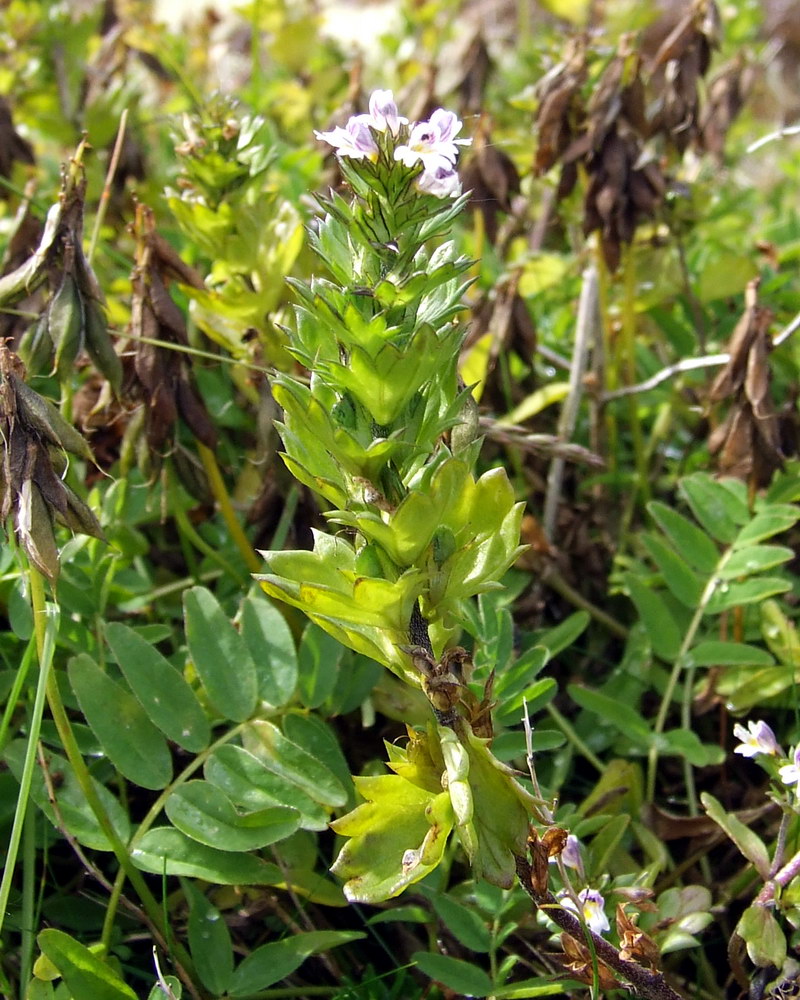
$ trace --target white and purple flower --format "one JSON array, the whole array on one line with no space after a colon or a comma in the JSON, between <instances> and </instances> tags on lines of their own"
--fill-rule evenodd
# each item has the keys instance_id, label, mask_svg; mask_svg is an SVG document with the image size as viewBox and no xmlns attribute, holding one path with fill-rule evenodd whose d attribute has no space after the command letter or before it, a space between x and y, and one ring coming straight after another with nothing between
<instances>
[{"instance_id":1,"label":"white and purple flower","mask_svg":"<svg viewBox=\"0 0 800 1000\"><path fill-rule=\"evenodd\" d=\"M580 911L570 896L563 894L559 897L563 907L577 913L580 912L588 928L595 933L601 934L610 930L610 925L604 910L604 900L599 891L587 888L580 891L577 896L580 906Z\"/></svg>"},{"instance_id":2,"label":"white and purple flower","mask_svg":"<svg viewBox=\"0 0 800 1000\"><path fill-rule=\"evenodd\" d=\"M794 784L796 793L800 798L800 744L792 752L793 763L784 765L779 768L779 774L781 781L785 784L790 785Z\"/></svg>"},{"instance_id":3,"label":"white and purple flower","mask_svg":"<svg viewBox=\"0 0 800 1000\"><path fill-rule=\"evenodd\" d=\"M739 723L735 724L733 731L735 737L742 742L735 747L733 752L749 758L762 754L773 756L778 755L783 756L783 753L777 742L775 735L770 726L762 720L748 720L746 729Z\"/></svg>"},{"instance_id":4,"label":"white and purple flower","mask_svg":"<svg viewBox=\"0 0 800 1000\"><path fill-rule=\"evenodd\" d=\"M339 156L345 156L355 159L368 159L373 162L377 161L379 151L366 119L370 116L363 115L351 117L344 128L337 126L333 130L325 132L314 131L318 139L326 142L334 148Z\"/></svg>"},{"instance_id":5,"label":"white and purple flower","mask_svg":"<svg viewBox=\"0 0 800 1000\"><path fill-rule=\"evenodd\" d=\"M438 108L428 121L415 124L412 128L407 144L398 146L394 152L394 157L408 167L412 166L421 161L426 170L434 170L441 166L443 160L453 166L458 156L458 146L469 145L472 139L455 139L461 129L462 123L453 112Z\"/></svg>"}]
</instances>

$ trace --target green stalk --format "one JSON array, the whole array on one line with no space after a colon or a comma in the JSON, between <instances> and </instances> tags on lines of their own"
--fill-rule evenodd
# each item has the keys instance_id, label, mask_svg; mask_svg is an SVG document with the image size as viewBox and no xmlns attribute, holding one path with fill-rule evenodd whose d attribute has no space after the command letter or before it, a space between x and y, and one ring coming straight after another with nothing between
<instances>
[{"instance_id":1,"label":"green stalk","mask_svg":"<svg viewBox=\"0 0 800 1000\"><path fill-rule=\"evenodd\" d=\"M623 252L622 263L624 287L624 293L622 305L622 334L620 346L620 368L623 372L625 385L633 385L636 381L635 346L636 324L636 277L632 247L626 247ZM643 434L639 419L638 398L634 393L628 397L629 420L636 472L636 481L629 493L622 524L622 535L626 533L632 519L637 500L640 495L645 503L651 498L647 474L647 465Z\"/></svg>"},{"instance_id":2,"label":"green stalk","mask_svg":"<svg viewBox=\"0 0 800 1000\"><path fill-rule=\"evenodd\" d=\"M133 864L128 850L120 838L103 807L78 746L62 701L57 681L45 656L48 651L51 660L55 633L55 627L47 613L43 577L35 568L31 567L29 573L37 645L42 651L39 660L47 665L45 684L47 701L64 750L85 798L100 826L110 843L115 857L136 892L149 919L162 936L166 937L160 907L147 886L142 874ZM194 977L192 961L183 947L175 943L175 955L190 977Z\"/></svg>"},{"instance_id":3,"label":"green stalk","mask_svg":"<svg viewBox=\"0 0 800 1000\"><path fill-rule=\"evenodd\" d=\"M6 855L6 861L0 885L0 932L8 907L8 902L24 827L27 807L29 800L47 689L50 685L52 660L55 644L56 618L48 615L44 606L43 591L41 604L37 607L32 578L31 587L34 610L34 623L39 666L39 678L30 723L17 803ZM30 569L31 578L39 572ZM41 576L38 581L41 587Z\"/></svg>"},{"instance_id":4,"label":"green stalk","mask_svg":"<svg viewBox=\"0 0 800 1000\"><path fill-rule=\"evenodd\" d=\"M249 570L254 573L258 573L263 570L263 566L246 535L236 515L214 454L210 449L198 441L196 446L208 478L210 487L232 539L242 555Z\"/></svg>"},{"instance_id":5,"label":"green stalk","mask_svg":"<svg viewBox=\"0 0 800 1000\"><path fill-rule=\"evenodd\" d=\"M37 815L34 810L26 813L23 831L22 850L22 882L20 965L20 995L26 989L31 977L35 939L34 929L36 925L35 912L36 880L36 827Z\"/></svg>"},{"instance_id":6,"label":"green stalk","mask_svg":"<svg viewBox=\"0 0 800 1000\"><path fill-rule=\"evenodd\" d=\"M662 697L654 728L654 735L658 736L663 732L670 705L681 674L687 662L687 658L708 604L720 583L722 570L732 554L733 549L729 549L722 555L705 587L679 650ZM657 764L659 752L655 739L649 750L646 792L646 801L650 803L654 802ZM682 720L691 720L691 681L694 675L693 671L689 668L682 698ZM690 767L687 772L687 787L690 803L694 802L694 810L692 814L696 815L697 802L693 774Z\"/></svg>"}]
</instances>

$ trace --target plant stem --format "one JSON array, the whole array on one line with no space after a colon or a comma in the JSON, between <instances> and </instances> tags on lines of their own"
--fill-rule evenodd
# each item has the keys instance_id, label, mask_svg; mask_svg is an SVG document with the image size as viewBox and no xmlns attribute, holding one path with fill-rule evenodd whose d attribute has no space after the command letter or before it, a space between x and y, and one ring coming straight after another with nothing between
<instances>
[{"instance_id":1,"label":"plant stem","mask_svg":"<svg viewBox=\"0 0 800 1000\"><path fill-rule=\"evenodd\" d=\"M604 772L605 768L602 762L578 735L574 728L562 714L550 703L545 707L548 713L556 724L562 731L578 752L582 754L589 763L601 774Z\"/></svg>"},{"instance_id":2,"label":"plant stem","mask_svg":"<svg viewBox=\"0 0 800 1000\"><path fill-rule=\"evenodd\" d=\"M705 587L677 655L662 698L654 728L654 736L660 735L663 731L671 702L681 673L685 666L688 653L692 645L708 604L720 583L720 574L733 550L729 549L722 555ZM650 803L654 802L658 749L657 741L654 740L649 750L647 780L646 801ZM682 704L684 716L687 711L687 702L690 709L691 691L687 684L684 689Z\"/></svg>"},{"instance_id":3,"label":"plant stem","mask_svg":"<svg viewBox=\"0 0 800 1000\"><path fill-rule=\"evenodd\" d=\"M7 912L11 886L24 827L27 808L29 802L37 749L47 689L50 682L50 671L55 643L55 621L51 618L45 621L47 614L44 604L42 587L42 599L38 607L32 577L39 572L31 568L31 589L33 600L35 636L39 665L39 678L29 726L26 750L20 781L20 787L0 887L0 931ZM38 582L41 588L41 576Z\"/></svg>"},{"instance_id":4,"label":"plant stem","mask_svg":"<svg viewBox=\"0 0 800 1000\"><path fill-rule=\"evenodd\" d=\"M236 515L214 454L210 449L198 441L197 446L200 457L209 480L209 485L218 505L231 537L242 555L249 570L254 573L261 572L263 568L262 564L252 547Z\"/></svg>"}]
</instances>

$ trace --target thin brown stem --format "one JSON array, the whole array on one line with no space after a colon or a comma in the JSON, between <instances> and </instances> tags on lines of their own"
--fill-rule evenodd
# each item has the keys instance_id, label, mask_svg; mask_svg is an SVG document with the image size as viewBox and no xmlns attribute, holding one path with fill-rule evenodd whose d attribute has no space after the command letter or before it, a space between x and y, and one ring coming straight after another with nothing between
<instances>
[{"instance_id":1,"label":"thin brown stem","mask_svg":"<svg viewBox=\"0 0 800 1000\"><path fill-rule=\"evenodd\" d=\"M535 905L539 908L563 931L580 943L585 942L587 934L591 936L591 941L597 957L614 972L622 983L631 985L637 996L650 1000L684 1000L681 996L668 985L662 974L645 968L637 963L622 959L618 951L611 943L583 926L575 914L563 907L549 891L539 892L532 887L532 866L526 858L515 854L516 870L520 883Z\"/></svg>"}]
</instances>

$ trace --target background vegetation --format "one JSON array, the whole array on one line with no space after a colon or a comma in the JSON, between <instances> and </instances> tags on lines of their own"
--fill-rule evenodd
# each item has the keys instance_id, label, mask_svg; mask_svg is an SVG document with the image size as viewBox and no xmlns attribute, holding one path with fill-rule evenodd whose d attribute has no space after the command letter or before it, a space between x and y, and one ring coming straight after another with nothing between
<instances>
[{"instance_id":1,"label":"background vegetation","mask_svg":"<svg viewBox=\"0 0 800 1000\"><path fill-rule=\"evenodd\" d=\"M311 530L327 527L316 497L283 466L269 374L308 375L287 349L297 298L286 278L305 281L325 267L308 247L321 193L344 188L339 162L312 135L366 109L370 90L390 87L412 121L443 105L457 110L473 143L458 167L471 199L451 234L472 268L460 318L467 330L459 371L480 405L481 471L503 466L526 509L521 540L529 546L501 582L466 608L477 695L494 667L494 753L527 777L523 701L532 723L537 780L558 824L580 839L585 880L647 933L643 940L618 919L610 938L661 966L672 988L694 997L794 995L800 906L798 794L770 756L734 757L733 723L765 719L790 761L798 738L798 368L800 139L800 16L791 2L625 2L324 4L259 0L169 29L146 2L66 3L8 0L0 4L0 425L2 429L0 595L2 903L0 988L7 997L115 1000L143 996L396 998L627 995L590 954L570 946L524 892L475 881L456 842L427 879L381 905L348 904L330 868L343 842L328 826L358 802L351 776L385 774L386 749L426 723L430 708L379 665L266 596L252 577L266 568L259 551L311 548Z\"/></svg>"}]
</instances>

